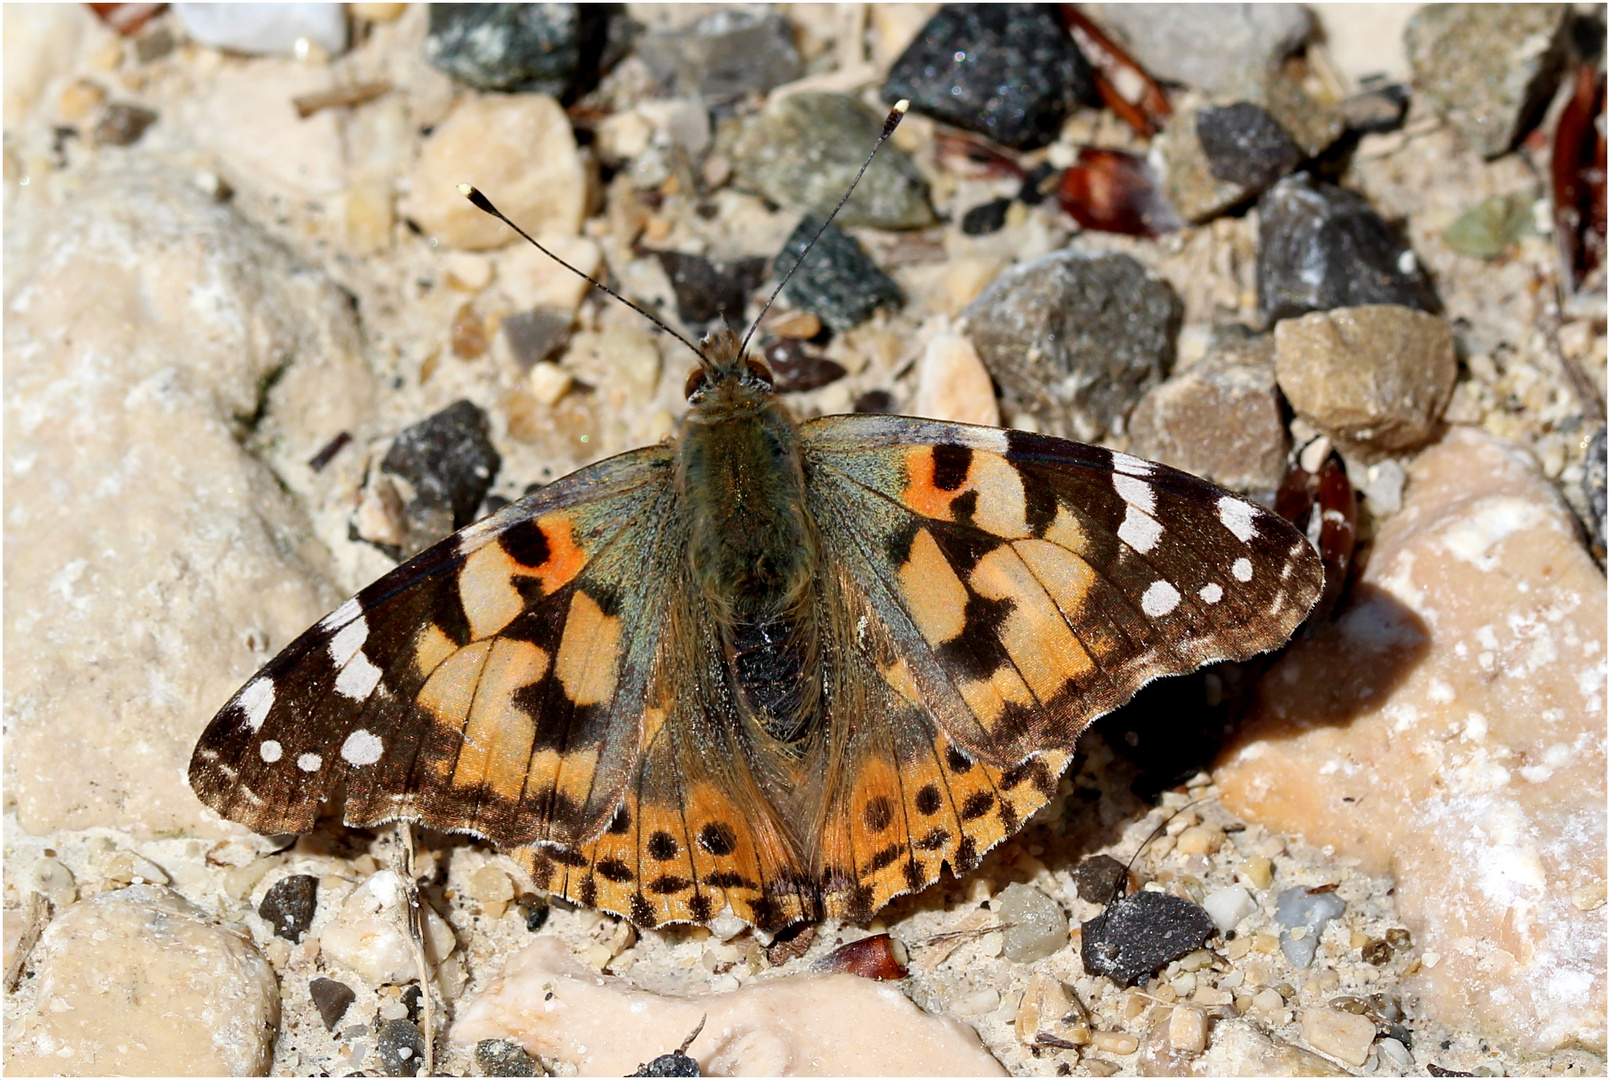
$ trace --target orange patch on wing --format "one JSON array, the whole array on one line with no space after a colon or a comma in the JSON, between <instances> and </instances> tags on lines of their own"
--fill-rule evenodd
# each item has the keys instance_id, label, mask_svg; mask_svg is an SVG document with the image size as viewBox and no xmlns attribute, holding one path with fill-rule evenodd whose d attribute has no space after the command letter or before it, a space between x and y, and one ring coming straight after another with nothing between
<instances>
[{"instance_id":1,"label":"orange patch on wing","mask_svg":"<svg viewBox=\"0 0 1610 1080\"><path fill-rule=\"evenodd\" d=\"M1030 706L1036 704L1034 696L1017 672L1009 665L1003 665L993 671L986 680L965 680L958 683L958 691L985 730L989 731L1003 716L1009 703Z\"/></svg>"},{"instance_id":2,"label":"orange patch on wing","mask_svg":"<svg viewBox=\"0 0 1610 1080\"><path fill-rule=\"evenodd\" d=\"M906 485L900 497L908 508L921 516L943 520L952 520L951 503L964 489L945 491L934 484L935 464L933 447L913 446L906 453Z\"/></svg>"},{"instance_id":3,"label":"orange patch on wing","mask_svg":"<svg viewBox=\"0 0 1610 1080\"><path fill-rule=\"evenodd\" d=\"M965 624L966 589L928 531L919 529L912 541L909 556L899 571L901 590L916 626L930 645L937 646L958 636Z\"/></svg>"},{"instance_id":4,"label":"orange patch on wing","mask_svg":"<svg viewBox=\"0 0 1610 1080\"><path fill-rule=\"evenodd\" d=\"M498 543L486 543L469 554L460 568L457 580L461 603L470 628L471 639L478 641L498 633L523 610L524 601L514 583L514 576L526 572Z\"/></svg>"},{"instance_id":5,"label":"orange patch on wing","mask_svg":"<svg viewBox=\"0 0 1610 1080\"><path fill-rule=\"evenodd\" d=\"M974 590L987 598L1011 600L1013 607L1000 626L1000 638L1016 668L1041 704L1055 696L1071 680L1087 673L1093 664L1044 588L1011 546L1002 546L982 557L969 578Z\"/></svg>"},{"instance_id":6,"label":"orange patch on wing","mask_svg":"<svg viewBox=\"0 0 1610 1080\"><path fill-rule=\"evenodd\" d=\"M578 590L572 599L555 663L555 673L570 700L577 706L587 706L610 700L614 693L619 663L619 643L622 623L618 617L605 615L595 600L585 592Z\"/></svg>"},{"instance_id":7,"label":"orange patch on wing","mask_svg":"<svg viewBox=\"0 0 1610 1080\"><path fill-rule=\"evenodd\" d=\"M1086 560L1064 547L1043 541L1025 540L1012 545L1026 566L1070 623L1076 622L1085 606L1090 590L1096 581L1096 572Z\"/></svg>"},{"instance_id":8,"label":"orange patch on wing","mask_svg":"<svg viewBox=\"0 0 1610 1080\"><path fill-rule=\"evenodd\" d=\"M1059 506L1055 518L1042 534L1043 539L1077 554L1082 554L1088 547L1088 538L1077 517L1064 506Z\"/></svg>"},{"instance_id":9,"label":"orange patch on wing","mask_svg":"<svg viewBox=\"0 0 1610 1080\"><path fill-rule=\"evenodd\" d=\"M549 659L546 652L531 643L506 639L494 639L482 670L464 732L464 743L452 781L455 786L470 787L485 784L502 798L518 801L526 785L536 721L513 703L516 691L541 679L546 672Z\"/></svg>"},{"instance_id":10,"label":"orange patch on wing","mask_svg":"<svg viewBox=\"0 0 1610 1080\"><path fill-rule=\"evenodd\" d=\"M538 524L547 543L549 555L545 563L526 571L540 580L544 594L552 594L575 578L587 561L587 555L574 541L574 520L569 514L552 514L539 519Z\"/></svg>"},{"instance_id":11,"label":"orange patch on wing","mask_svg":"<svg viewBox=\"0 0 1610 1080\"><path fill-rule=\"evenodd\" d=\"M492 646L492 641L482 641L464 647L437 665L416 696L416 701L435 716L440 724L453 731L461 731L467 718L483 668Z\"/></svg>"}]
</instances>

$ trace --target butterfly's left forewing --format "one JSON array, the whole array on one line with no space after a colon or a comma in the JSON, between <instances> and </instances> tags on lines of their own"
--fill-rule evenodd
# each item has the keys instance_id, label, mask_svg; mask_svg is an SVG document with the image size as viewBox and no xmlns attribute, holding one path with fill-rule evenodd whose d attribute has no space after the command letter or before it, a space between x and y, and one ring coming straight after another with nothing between
<instances>
[{"instance_id":1,"label":"butterfly's left forewing","mask_svg":"<svg viewBox=\"0 0 1610 1080\"><path fill-rule=\"evenodd\" d=\"M218 812L267 834L310 830L323 804L344 791L347 824L368 825L400 818L487 837L501 846L578 843L604 828L640 755L639 734L654 641L663 619L666 575L653 572L667 558L675 518L670 452L659 446L620 456L573 474L452 537L372 584L302 635L245 685L208 725L193 754L189 778L198 795Z\"/></svg>"},{"instance_id":2,"label":"butterfly's left forewing","mask_svg":"<svg viewBox=\"0 0 1610 1080\"><path fill-rule=\"evenodd\" d=\"M836 746L821 832L827 909L853 915L935 880L942 861L960 872L1047 800L1078 736L1092 720L1124 703L1146 682L1218 660L1244 659L1277 646L1295 629L1318 595L1323 575L1316 554L1296 529L1254 504L1185 473L1122 454L1028 433L893 417L843 416L802 424L813 514L830 558L845 581L839 634L866 657L859 683L877 682L878 708L830 717L829 726L855 731Z\"/></svg>"}]
</instances>

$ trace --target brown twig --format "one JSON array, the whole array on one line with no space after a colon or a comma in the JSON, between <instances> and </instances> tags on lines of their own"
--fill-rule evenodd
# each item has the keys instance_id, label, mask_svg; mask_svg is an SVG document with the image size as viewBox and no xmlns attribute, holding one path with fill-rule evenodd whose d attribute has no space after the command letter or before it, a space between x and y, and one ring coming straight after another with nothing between
<instances>
[{"instance_id":1,"label":"brown twig","mask_svg":"<svg viewBox=\"0 0 1610 1080\"><path fill-rule=\"evenodd\" d=\"M388 80L335 87L299 96L291 100L301 118L306 118L324 109L335 107L350 107L363 104L389 93L394 88Z\"/></svg>"}]
</instances>

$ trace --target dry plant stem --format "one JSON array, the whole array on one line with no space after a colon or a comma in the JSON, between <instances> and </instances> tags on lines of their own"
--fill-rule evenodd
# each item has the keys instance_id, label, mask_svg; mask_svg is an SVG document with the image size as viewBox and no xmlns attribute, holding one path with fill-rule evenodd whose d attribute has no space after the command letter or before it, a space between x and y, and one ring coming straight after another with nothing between
<instances>
[{"instance_id":1,"label":"dry plant stem","mask_svg":"<svg viewBox=\"0 0 1610 1080\"><path fill-rule=\"evenodd\" d=\"M393 87L387 80L333 88L293 98L292 102L300 117L304 119L326 108L357 106L377 98L391 91Z\"/></svg>"},{"instance_id":2,"label":"dry plant stem","mask_svg":"<svg viewBox=\"0 0 1610 1080\"><path fill-rule=\"evenodd\" d=\"M23 909L24 929L16 945L14 955L4 974L4 987L6 992L10 993L16 990L27 962L43 930L51 921L53 905L47 897L37 892L29 892Z\"/></svg>"},{"instance_id":3,"label":"dry plant stem","mask_svg":"<svg viewBox=\"0 0 1610 1080\"><path fill-rule=\"evenodd\" d=\"M415 875L415 849L411 822L401 820L397 825L400 847L406 902L405 917L420 982L424 1055L423 1072L425 1076L434 1076L434 1016L430 973L424 946L424 932L421 905Z\"/></svg>"},{"instance_id":4,"label":"dry plant stem","mask_svg":"<svg viewBox=\"0 0 1610 1080\"><path fill-rule=\"evenodd\" d=\"M1542 308L1535 321L1543 332L1549 353L1561 370L1577 399L1584 421L1590 425L1604 422L1606 415L1604 403L1597 389L1575 360L1564 351L1559 340L1559 331L1562 321L1561 315L1569 286L1562 278L1562 271L1556 270L1552 289L1539 290L1538 296L1543 298Z\"/></svg>"}]
</instances>

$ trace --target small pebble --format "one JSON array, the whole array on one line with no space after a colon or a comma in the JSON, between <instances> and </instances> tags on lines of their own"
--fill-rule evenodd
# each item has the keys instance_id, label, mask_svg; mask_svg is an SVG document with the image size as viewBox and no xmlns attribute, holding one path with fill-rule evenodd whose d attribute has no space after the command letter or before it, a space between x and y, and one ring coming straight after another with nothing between
<instances>
[{"instance_id":1,"label":"small pebble","mask_svg":"<svg viewBox=\"0 0 1610 1080\"><path fill-rule=\"evenodd\" d=\"M1221 933L1229 933L1244 919L1258 911L1256 903L1244 887L1235 885L1221 888L1209 894L1204 898L1202 906Z\"/></svg>"},{"instance_id":2,"label":"small pebble","mask_svg":"<svg viewBox=\"0 0 1610 1080\"><path fill-rule=\"evenodd\" d=\"M999 426L1000 414L991 379L971 341L962 334L940 333L929 340L918 368L918 389L911 408L911 415L954 422Z\"/></svg>"},{"instance_id":3,"label":"small pebble","mask_svg":"<svg viewBox=\"0 0 1610 1080\"><path fill-rule=\"evenodd\" d=\"M1131 56L1153 77L1189 85L1210 94L1228 94L1243 90L1249 74L1273 69L1302 46L1314 30L1314 17L1299 3L1266 3L1230 6L1208 6L1187 3L1149 4L1105 3L1091 6L1090 15L1126 45Z\"/></svg>"},{"instance_id":4,"label":"small pebble","mask_svg":"<svg viewBox=\"0 0 1610 1080\"><path fill-rule=\"evenodd\" d=\"M914 110L1009 146L1024 148L1042 145L1055 139L1064 119L1081 104L1098 100L1089 63L1060 24L1053 9L1037 4L1006 3L1002 4L946 4L937 11L891 67L881 93L886 103L909 98Z\"/></svg>"},{"instance_id":5,"label":"small pebble","mask_svg":"<svg viewBox=\"0 0 1610 1080\"><path fill-rule=\"evenodd\" d=\"M258 914L272 925L277 936L298 944L313 921L317 908L317 878L311 875L292 875L283 878L270 887L258 908Z\"/></svg>"},{"instance_id":6,"label":"small pebble","mask_svg":"<svg viewBox=\"0 0 1610 1080\"><path fill-rule=\"evenodd\" d=\"M1143 891L1111 903L1099 916L1082 924L1081 956L1086 972L1105 975L1120 987L1130 987L1170 963L1204 946L1218 932L1207 912L1194 903L1160 892Z\"/></svg>"},{"instance_id":7,"label":"small pebble","mask_svg":"<svg viewBox=\"0 0 1610 1080\"><path fill-rule=\"evenodd\" d=\"M41 858L35 863L31 873L31 886L34 891L43 895L59 910L74 902L77 898L77 888L74 876L66 866L53 858Z\"/></svg>"},{"instance_id":8,"label":"small pebble","mask_svg":"<svg viewBox=\"0 0 1610 1080\"><path fill-rule=\"evenodd\" d=\"M1254 855L1243 861L1238 872L1257 889L1267 889L1272 881L1274 869L1272 859L1262 855Z\"/></svg>"},{"instance_id":9,"label":"small pebble","mask_svg":"<svg viewBox=\"0 0 1610 1080\"><path fill-rule=\"evenodd\" d=\"M1199 1054L1206 1049L1208 1028L1205 1009L1192 1005L1182 1005L1174 1006L1170 1013L1167 1030L1169 1044L1175 1050L1189 1054Z\"/></svg>"},{"instance_id":10,"label":"small pebble","mask_svg":"<svg viewBox=\"0 0 1610 1080\"><path fill-rule=\"evenodd\" d=\"M320 977L312 980L309 985L310 997L327 1029L333 1032L356 997L355 992L345 984L330 978Z\"/></svg>"},{"instance_id":11,"label":"small pebble","mask_svg":"<svg viewBox=\"0 0 1610 1080\"><path fill-rule=\"evenodd\" d=\"M451 325L450 334L451 347L454 355L462 359L474 359L484 355L488 346L488 341L484 323L471 304L467 303L458 308Z\"/></svg>"},{"instance_id":12,"label":"small pebble","mask_svg":"<svg viewBox=\"0 0 1610 1080\"><path fill-rule=\"evenodd\" d=\"M500 328L519 369L529 372L534 366L557 355L568 340L573 321L569 313L550 308L539 308L511 315L502 320Z\"/></svg>"},{"instance_id":13,"label":"small pebble","mask_svg":"<svg viewBox=\"0 0 1610 1080\"><path fill-rule=\"evenodd\" d=\"M1052 955L1066 947L1069 940L1068 917L1057 902L1038 889L1022 883L1013 883L1001 891L994 909L1003 926L1004 945L1003 952L1007 959L1022 963L1030 963Z\"/></svg>"},{"instance_id":14,"label":"small pebble","mask_svg":"<svg viewBox=\"0 0 1610 1080\"><path fill-rule=\"evenodd\" d=\"M346 11L341 3L178 3L173 7L188 36L197 42L211 47L249 55L298 55L298 42L308 40L329 57L343 52L347 45Z\"/></svg>"},{"instance_id":15,"label":"small pebble","mask_svg":"<svg viewBox=\"0 0 1610 1080\"><path fill-rule=\"evenodd\" d=\"M961 229L964 234L972 236L988 235L1000 231L1005 225L1008 211L1012 204L1012 200L1007 198L998 198L971 208L962 216Z\"/></svg>"},{"instance_id":16,"label":"small pebble","mask_svg":"<svg viewBox=\"0 0 1610 1080\"><path fill-rule=\"evenodd\" d=\"M952 1002L951 1007L955 1012L965 1015L980 1016L993 1012L999 1007L1001 1000L999 992L991 987L966 994Z\"/></svg>"},{"instance_id":17,"label":"small pebble","mask_svg":"<svg viewBox=\"0 0 1610 1080\"><path fill-rule=\"evenodd\" d=\"M1119 884L1126 876L1125 866L1111 856L1103 854L1085 857L1071 870L1070 875L1075 885L1079 899L1105 906L1123 894Z\"/></svg>"},{"instance_id":18,"label":"small pebble","mask_svg":"<svg viewBox=\"0 0 1610 1080\"><path fill-rule=\"evenodd\" d=\"M822 331L822 323L819 317L813 313L801 311L790 311L776 318L765 328L767 332L778 338L808 340L815 338Z\"/></svg>"},{"instance_id":19,"label":"small pebble","mask_svg":"<svg viewBox=\"0 0 1610 1080\"><path fill-rule=\"evenodd\" d=\"M150 109L126 103L113 103L106 108L94 131L96 142L107 145L129 146L139 141L147 129L158 120L158 114Z\"/></svg>"},{"instance_id":20,"label":"small pebble","mask_svg":"<svg viewBox=\"0 0 1610 1080\"><path fill-rule=\"evenodd\" d=\"M545 1075L544 1071L535 1059L519 1044L505 1039L486 1039L477 1043L474 1050L474 1058L482 1076L513 1077L532 1077Z\"/></svg>"},{"instance_id":21,"label":"small pebble","mask_svg":"<svg viewBox=\"0 0 1610 1080\"><path fill-rule=\"evenodd\" d=\"M880 306L900 304L905 297L897 284L877 266L854 238L830 223L789 280L783 292L793 307L813 312L837 332L846 331L865 321ZM773 275L786 275L822 223L808 216L801 221L772 263Z\"/></svg>"},{"instance_id":22,"label":"small pebble","mask_svg":"<svg viewBox=\"0 0 1610 1080\"><path fill-rule=\"evenodd\" d=\"M424 1041L422 1034L416 1024L406 1019L390 1019L382 1026L378 1035L376 1049L385 1076L416 1076L423 1063Z\"/></svg>"},{"instance_id":23,"label":"small pebble","mask_svg":"<svg viewBox=\"0 0 1610 1080\"><path fill-rule=\"evenodd\" d=\"M1257 272L1259 304L1271 320L1280 320L1312 311L1367 304L1395 304L1430 312L1440 311L1440 302L1419 261L1400 235L1358 193L1300 174L1281 180L1261 196Z\"/></svg>"},{"instance_id":24,"label":"small pebble","mask_svg":"<svg viewBox=\"0 0 1610 1080\"><path fill-rule=\"evenodd\" d=\"M1368 1017L1328 1008L1301 1009L1300 1018L1303 1037L1313 1048L1355 1067L1363 1067L1376 1034L1376 1026Z\"/></svg>"},{"instance_id":25,"label":"small pebble","mask_svg":"<svg viewBox=\"0 0 1610 1080\"><path fill-rule=\"evenodd\" d=\"M773 342L764 349L763 355L773 374L775 387L780 392L799 392L813 390L832 383L846 374L844 367L831 359L807 352L801 341L791 338L784 338Z\"/></svg>"},{"instance_id":26,"label":"small pebble","mask_svg":"<svg viewBox=\"0 0 1610 1080\"><path fill-rule=\"evenodd\" d=\"M1413 1067L1414 1059L1408 1048L1401 1042L1394 1038L1380 1038L1375 1044L1377 1050L1384 1062L1392 1068L1402 1071L1407 1071Z\"/></svg>"},{"instance_id":27,"label":"small pebble","mask_svg":"<svg viewBox=\"0 0 1610 1080\"><path fill-rule=\"evenodd\" d=\"M1530 192L1517 192L1489 197L1455 219L1442 233L1442 240L1450 248L1462 254L1490 260L1504 255L1524 236L1535 231L1533 212L1536 196Z\"/></svg>"},{"instance_id":28,"label":"small pebble","mask_svg":"<svg viewBox=\"0 0 1610 1080\"><path fill-rule=\"evenodd\" d=\"M791 24L781 15L733 8L716 11L681 29L648 32L635 43L634 52L661 86L672 96L697 97L716 103L730 102L755 93L762 93L799 78L804 71Z\"/></svg>"},{"instance_id":29,"label":"small pebble","mask_svg":"<svg viewBox=\"0 0 1610 1080\"><path fill-rule=\"evenodd\" d=\"M1225 841L1227 835L1215 825L1194 825L1181 832L1176 840L1176 849L1183 855L1210 855L1218 851Z\"/></svg>"},{"instance_id":30,"label":"small pebble","mask_svg":"<svg viewBox=\"0 0 1610 1080\"><path fill-rule=\"evenodd\" d=\"M545 361L533 365L527 375L527 389L536 400L547 406L553 406L574 384L574 377L556 363Z\"/></svg>"},{"instance_id":31,"label":"small pebble","mask_svg":"<svg viewBox=\"0 0 1610 1080\"><path fill-rule=\"evenodd\" d=\"M739 326L745 323L745 311L749 295L764 282L768 268L765 257L746 258L730 263L718 263L702 256L672 251L658 251L654 253L671 283L676 297L678 317L683 324L700 331L710 324L724 321L728 326Z\"/></svg>"},{"instance_id":32,"label":"small pebble","mask_svg":"<svg viewBox=\"0 0 1610 1080\"><path fill-rule=\"evenodd\" d=\"M1306 887L1296 886L1281 891L1277 896L1274 916L1277 923L1284 927L1280 934L1280 947L1287 960L1297 967L1304 968L1311 964L1316 953L1321 935L1330 921L1341 916L1346 911L1346 904L1333 892L1312 893Z\"/></svg>"},{"instance_id":33,"label":"small pebble","mask_svg":"<svg viewBox=\"0 0 1610 1080\"><path fill-rule=\"evenodd\" d=\"M1196 133L1207 160L1208 169L1215 178L1234 184L1252 193L1260 192L1294 169L1303 158L1302 150L1266 109L1250 102L1240 101L1228 105L1204 107L1196 113Z\"/></svg>"},{"instance_id":34,"label":"small pebble","mask_svg":"<svg viewBox=\"0 0 1610 1080\"><path fill-rule=\"evenodd\" d=\"M469 523L501 467L501 458L489 440L490 425L486 414L469 400L461 400L399 433L381 463L380 472L402 478L414 494L404 507L409 535L401 547L407 556L418 552L455 530Z\"/></svg>"},{"instance_id":35,"label":"small pebble","mask_svg":"<svg viewBox=\"0 0 1610 1080\"><path fill-rule=\"evenodd\" d=\"M1091 1041L1091 1049L1123 1056L1135 1053L1139 1048L1139 1039L1135 1036L1124 1032L1108 1031L1098 1031L1093 1033Z\"/></svg>"}]
</instances>

